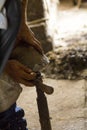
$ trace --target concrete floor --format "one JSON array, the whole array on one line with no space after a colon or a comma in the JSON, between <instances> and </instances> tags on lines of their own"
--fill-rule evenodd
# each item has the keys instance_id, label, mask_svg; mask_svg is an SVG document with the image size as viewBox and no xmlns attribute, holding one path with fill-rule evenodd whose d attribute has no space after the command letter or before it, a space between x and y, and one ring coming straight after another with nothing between
<instances>
[{"instance_id":1,"label":"concrete floor","mask_svg":"<svg viewBox=\"0 0 87 130\"><path fill-rule=\"evenodd\" d=\"M46 95L47 97L48 102L49 106L50 117L52 118L51 122L52 126L52 130L87 130L87 96L87 81L83 80L72 81L68 80L61 80L45 79L44 82L54 87L54 93L51 95ZM28 122L28 126L29 130L40 130L40 126L39 121L38 112L36 98L36 92L35 88L36 87L32 88L23 87L24 89L18 101L18 105L24 108L24 109L26 113L26 117Z\"/></svg>"}]
</instances>

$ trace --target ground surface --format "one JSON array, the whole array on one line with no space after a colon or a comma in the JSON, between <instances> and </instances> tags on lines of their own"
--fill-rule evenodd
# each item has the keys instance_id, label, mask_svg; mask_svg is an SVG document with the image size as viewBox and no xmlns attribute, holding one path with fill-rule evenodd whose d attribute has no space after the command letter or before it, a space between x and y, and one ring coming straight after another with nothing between
<instances>
[{"instance_id":1,"label":"ground surface","mask_svg":"<svg viewBox=\"0 0 87 130\"><path fill-rule=\"evenodd\" d=\"M51 95L46 95L47 97L48 102L49 106L50 117L52 118L51 122L52 126L52 130L86 130L87 128L87 101L86 97L87 93L87 81L83 80L72 81L68 80L59 80L45 79L44 82L54 87L55 92ZM25 86L23 92L21 95L18 101L18 104L24 109L26 113L26 117L28 122L28 126L29 130L40 130L40 126L39 121L38 112L36 98L36 92L35 88L25 88Z\"/></svg>"},{"instance_id":2,"label":"ground surface","mask_svg":"<svg viewBox=\"0 0 87 130\"><path fill-rule=\"evenodd\" d=\"M54 94L52 95L47 96L49 106L50 116L52 118L51 122L52 126L52 130L87 130L87 81L83 80L61 80L49 79L45 79L44 83L45 82L50 85L54 87ZM81 35L85 33L86 35L87 31L87 5L85 8L83 4L80 10L76 7L73 7L72 3L69 4L65 6L60 5L60 10L58 16L58 24L57 22L58 33L59 34L55 35L55 41L56 41L55 45L62 45L66 46L66 44L71 43L72 40L69 40L70 39L72 39L72 37L75 39L79 37L79 39ZM24 108L24 109L26 113L26 117L28 122L28 126L29 130L40 130L39 120L38 113L37 105L36 100L36 92L35 88L28 88L22 87L24 88L22 93L18 101L18 105L19 105ZM68 39L68 42L67 43L65 39ZM80 40L83 38L81 36L81 39ZM68 29L67 27L68 24Z\"/></svg>"}]
</instances>

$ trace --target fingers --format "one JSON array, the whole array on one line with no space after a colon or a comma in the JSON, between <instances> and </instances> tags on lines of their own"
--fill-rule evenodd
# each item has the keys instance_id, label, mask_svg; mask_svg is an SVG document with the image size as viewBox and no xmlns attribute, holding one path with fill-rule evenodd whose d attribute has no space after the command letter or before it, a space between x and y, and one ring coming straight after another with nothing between
<instances>
[{"instance_id":1,"label":"fingers","mask_svg":"<svg viewBox=\"0 0 87 130\"><path fill-rule=\"evenodd\" d=\"M21 79L21 83L28 87L28 86L33 87L35 85L33 83L27 80L23 79Z\"/></svg>"},{"instance_id":2,"label":"fingers","mask_svg":"<svg viewBox=\"0 0 87 130\"><path fill-rule=\"evenodd\" d=\"M21 67L20 74L22 78L28 80L32 80L36 79L36 73L32 72L32 70L21 64Z\"/></svg>"},{"instance_id":3,"label":"fingers","mask_svg":"<svg viewBox=\"0 0 87 130\"><path fill-rule=\"evenodd\" d=\"M36 78L36 74L32 72L31 73L25 72L22 70L21 74L22 72L21 76L23 79L30 80L35 80Z\"/></svg>"},{"instance_id":4,"label":"fingers","mask_svg":"<svg viewBox=\"0 0 87 130\"><path fill-rule=\"evenodd\" d=\"M32 84L31 80L35 80L36 78L36 73L32 72L32 70L27 68L27 67L23 65L19 62L15 60L9 60L9 61L6 67L6 73L10 74L8 75L12 77L10 78L13 78L16 82L21 83L28 86L33 86L33 82Z\"/></svg>"}]
</instances>

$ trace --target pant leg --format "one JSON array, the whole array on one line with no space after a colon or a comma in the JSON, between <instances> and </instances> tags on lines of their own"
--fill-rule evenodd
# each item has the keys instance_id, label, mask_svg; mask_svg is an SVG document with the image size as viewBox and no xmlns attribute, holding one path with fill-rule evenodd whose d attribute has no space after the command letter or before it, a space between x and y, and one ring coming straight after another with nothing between
<instances>
[{"instance_id":1,"label":"pant leg","mask_svg":"<svg viewBox=\"0 0 87 130\"><path fill-rule=\"evenodd\" d=\"M16 103L12 105L9 109L4 112L0 113L0 130L29 130L25 127L27 127L27 123L25 119L24 118L24 114L25 116L24 110L19 107L16 106Z\"/></svg>"}]
</instances>

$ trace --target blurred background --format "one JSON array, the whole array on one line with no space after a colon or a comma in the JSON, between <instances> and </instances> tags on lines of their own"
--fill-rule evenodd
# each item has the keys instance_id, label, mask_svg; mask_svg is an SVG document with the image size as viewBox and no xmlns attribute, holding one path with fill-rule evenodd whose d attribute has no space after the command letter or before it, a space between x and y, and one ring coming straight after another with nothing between
<instances>
[{"instance_id":1,"label":"blurred background","mask_svg":"<svg viewBox=\"0 0 87 130\"><path fill-rule=\"evenodd\" d=\"M52 130L86 130L87 124L87 69L87 0L32 0L28 0L27 9L27 23L32 30L39 41L40 41L45 53L49 59L50 61L49 65L42 69L42 73L44 78L44 82L54 87L54 92L51 96L46 95L48 100L49 109L51 118ZM28 122L28 126L29 130L40 130L40 126L39 121L37 105L36 100L37 96L36 93L35 88L26 88L23 86L24 90L20 97L19 101L18 99L18 104L24 108L26 113L26 115Z\"/></svg>"}]
</instances>

